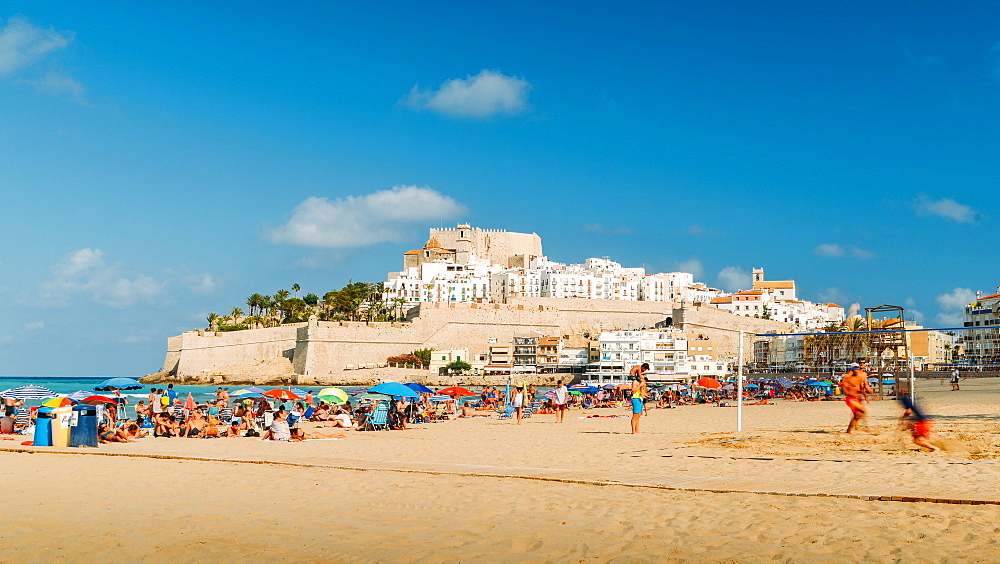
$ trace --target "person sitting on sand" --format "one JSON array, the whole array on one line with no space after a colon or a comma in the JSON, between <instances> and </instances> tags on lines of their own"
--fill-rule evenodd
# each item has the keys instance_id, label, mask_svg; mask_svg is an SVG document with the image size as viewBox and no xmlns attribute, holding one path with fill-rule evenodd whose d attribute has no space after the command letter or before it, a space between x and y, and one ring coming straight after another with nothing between
<instances>
[{"instance_id":1,"label":"person sitting on sand","mask_svg":"<svg viewBox=\"0 0 1000 564\"><path fill-rule=\"evenodd\" d=\"M267 432L262 436L261 440L288 441L290 438L290 430L287 419L287 413L282 407L275 414Z\"/></svg>"},{"instance_id":2,"label":"person sitting on sand","mask_svg":"<svg viewBox=\"0 0 1000 564\"><path fill-rule=\"evenodd\" d=\"M181 431L180 436L185 436L190 438L202 435L207 424L207 422L200 408L195 408L186 422L183 430Z\"/></svg>"},{"instance_id":3,"label":"person sitting on sand","mask_svg":"<svg viewBox=\"0 0 1000 564\"><path fill-rule=\"evenodd\" d=\"M350 416L342 410L338 409L335 414L330 417L330 419L333 423L332 427L337 427L351 429L356 427Z\"/></svg>"},{"instance_id":4,"label":"person sitting on sand","mask_svg":"<svg viewBox=\"0 0 1000 564\"><path fill-rule=\"evenodd\" d=\"M176 436L179 432L179 426L173 417L165 412L161 412L158 417L154 420L154 437L171 437Z\"/></svg>"}]
</instances>

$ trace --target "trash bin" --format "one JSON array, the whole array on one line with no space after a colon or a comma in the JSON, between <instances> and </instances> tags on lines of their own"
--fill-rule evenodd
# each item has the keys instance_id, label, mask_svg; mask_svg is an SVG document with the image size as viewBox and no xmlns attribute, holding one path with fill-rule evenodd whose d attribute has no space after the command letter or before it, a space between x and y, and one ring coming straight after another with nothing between
<instances>
[{"instance_id":1,"label":"trash bin","mask_svg":"<svg viewBox=\"0 0 1000 564\"><path fill-rule=\"evenodd\" d=\"M33 442L34 446L52 446L52 430L53 412L54 408L46 407L40 407L37 412Z\"/></svg>"},{"instance_id":2,"label":"trash bin","mask_svg":"<svg viewBox=\"0 0 1000 564\"><path fill-rule=\"evenodd\" d=\"M51 446L58 447L66 447L69 445L70 423L73 411L71 407L61 407L59 408L53 408L52 430L51 433Z\"/></svg>"},{"instance_id":3,"label":"trash bin","mask_svg":"<svg viewBox=\"0 0 1000 564\"><path fill-rule=\"evenodd\" d=\"M98 447L97 426L97 409L95 406L80 404L72 407L75 423L70 426L69 447Z\"/></svg>"}]
</instances>

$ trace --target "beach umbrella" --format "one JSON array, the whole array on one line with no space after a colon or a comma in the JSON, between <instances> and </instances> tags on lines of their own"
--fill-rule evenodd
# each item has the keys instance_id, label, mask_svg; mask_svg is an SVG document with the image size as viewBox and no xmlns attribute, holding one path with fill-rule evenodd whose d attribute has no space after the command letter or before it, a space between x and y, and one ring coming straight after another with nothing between
<instances>
[{"instance_id":1,"label":"beach umbrella","mask_svg":"<svg viewBox=\"0 0 1000 564\"><path fill-rule=\"evenodd\" d=\"M131 390L140 389L144 387L141 383L134 379L123 377L117 377L108 379L100 383L94 389L97 391L110 391L115 389L122 390Z\"/></svg>"},{"instance_id":2,"label":"beach umbrella","mask_svg":"<svg viewBox=\"0 0 1000 564\"><path fill-rule=\"evenodd\" d=\"M615 389L616 386L613 384L605 384L605 385L601 387L605 390L611 390Z\"/></svg>"},{"instance_id":3,"label":"beach umbrella","mask_svg":"<svg viewBox=\"0 0 1000 564\"><path fill-rule=\"evenodd\" d=\"M297 395L301 397L305 397L309 392L298 388L291 388L290 391Z\"/></svg>"},{"instance_id":4,"label":"beach umbrella","mask_svg":"<svg viewBox=\"0 0 1000 564\"><path fill-rule=\"evenodd\" d=\"M735 386L732 384L725 384L722 389L726 391L731 391L735 389Z\"/></svg>"},{"instance_id":5,"label":"beach umbrella","mask_svg":"<svg viewBox=\"0 0 1000 564\"><path fill-rule=\"evenodd\" d=\"M894 384L897 382L893 379L883 379L882 382L884 384Z\"/></svg>"},{"instance_id":6,"label":"beach umbrella","mask_svg":"<svg viewBox=\"0 0 1000 564\"><path fill-rule=\"evenodd\" d=\"M349 392L349 395L354 396L356 396L367 392L369 388L360 388Z\"/></svg>"},{"instance_id":7,"label":"beach umbrella","mask_svg":"<svg viewBox=\"0 0 1000 564\"><path fill-rule=\"evenodd\" d=\"M262 394L265 390L261 388L252 386L253 387L244 388L236 391L232 393L233 396L244 395L248 393L257 393Z\"/></svg>"},{"instance_id":8,"label":"beach umbrella","mask_svg":"<svg viewBox=\"0 0 1000 564\"><path fill-rule=\"evenodd\" d=\"M571 395L580 396L584 394L579 390L570 390L569 393Z\"/></svg>"},{"instance_id":9,"label":"beach umbrella","mask_svg":"<svg viewBox=\"0 0 1000 564\"><path fill-rule=\"evenodd\" d=\"M471 396L475 396L475 393L463 387L450 387L439 391L438 393L444 395L455 397Z\"/></svg>"},{"instance_id":10,"label":"beach umbrella","mask_svg":"<svg viewBox=\"0 0 1000 564\"><path fill-rule=\"evenodd\" d=\"M698 380L695 384L697 386L706 388L711 389L719 389L723 386L719 381L709 377L703 377Z\"/></svg>"},{"instance_id":11,"label":"beach umbrella","mask_svg":"<svg viewBox=\"0 0 1000 564\"><path fill-rule=\"evenodd\" d=\"M426 386L422 384L418 383L408 383L404 385L416 392L421 393L433 394L433 390Z\"/></svg>"},{"instance_id":12,"label":"beach umbrella","mask_svg":"<svg viewBox=\"0 0 1000 564\"><path fill-rule=\"evenodd\" d=\"M368 389L368 393L405 397L416 398L420 396L410 388L397 382L386 382L372 387Z\"/></svg>"},{"instance_id":13,"label":"beach umbrella","mask_svg":"<svg viewBox=\"0 0 1000 564\"><path fill-rule=\"evenodd\" d=\"M289 390L279 388L263 392L262 395L270 398L277 399L288 400L292 401L301 399L301 397Z\"/></svg>"},{"instance_id":14,"label":"beach umbrella","mask_svg":"<svg viewBox=\"0 0 1000 564\"><path fill-rule=\"evenodd\" d=\"M16 399L27 400L46 399L56 397L59 395L47 388L35 385L25 385L0 392L0 397L7 399Z\"/></svg>"},{"instance_id":15,"label":"beach umbrella","mask_svg":"<svg viewBox=\"0 0 1000 564\"><path fill-rule=\"evenodd\" d=\"M321 400L333 404L345 404L348 400L348 394L342 389L335 387L330 387L322 389L318 392L317 397Z\"/></svg>"},{"instance_id":16,"label":"beach umbrella","mask_svg":"<svg viewBox=\"0 0 1000 564\"><path fill-rule=\"evenodd\" d=\"M65 407L69 406L76 405L78 402L67 397L58 397L56 398L49 399L39 404L43 407Z\"/></svg>"},{"instance_id":17,"label":"beach umbrella","mask_svg":"<svg viewBox=\"0 0 1000 564\"><path fill-rule=\"evenodd\" d=\"M588 387L586 384L579 383L568 387L567 389L570 390L581 390Z\"/></svg>"},{"instance_id":18,"label":"beach umbrella","mask_svg":"<svg viewBox=\"0 0 1000 564\"><path fill-rule=\"evenodd\" d=\"M111 404L117 403L113 399L100 395L93 395L81 400L81 402L88 405Z\"/></svg>"},{"instance_id":19,"label":"beach umbrella","mask_svg":"<svg viewBox=\"0 0 1000 564\"><path fill-rule=\"evenodd\" d=\"M751 383L752 384L748 384L744 385L744 388L753 388L755 389L760 387L759 385Z\"/></svg>"},{"instance_id":20,"label":"beach umbrella","mask_svg":"<svg viewBox=\"0 0 1000 564\"><path fill-rule=\"evenodd\" d=\"M191 410L195 409L197 405L193 398L192 392L189 392L183 406L186 410Z\"/></svg>"},{"instance_id":21,"label":"beach umbrella","mask_svg":"<svg viewBox=\"0 0 1000 564\"><path fill-rule=\"evenodd\" d=\"M785 388L789 388L794 386L794 384L791 380L786 377L782 377L778 379L778 384Z\"/></svg>"}]
</instances>

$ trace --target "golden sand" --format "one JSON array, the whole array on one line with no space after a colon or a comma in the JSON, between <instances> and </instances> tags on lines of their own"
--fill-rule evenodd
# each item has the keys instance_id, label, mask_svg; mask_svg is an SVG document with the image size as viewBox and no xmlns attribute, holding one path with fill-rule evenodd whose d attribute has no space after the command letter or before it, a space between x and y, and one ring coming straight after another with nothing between
<instances>
[{"instance_id":1,"label":"golden sand","mask_svg":"<svg viewBox=\"0 0 1000 564\"><path fill-rule=\"evenodd\" d=\"M403 432L347 432L345 440L271 444L251 439L151 439L63 453L0 452L6 507L0 532L3 561L82 560L87 559L196 561L261 558L283 561L724 561L945 560L1000 561L1000 505L970 505L1000 500L1000 380L965 380L959 393L926 381L917 391L927 410L936 416L934 436L960 446L977 445L981 452L922 453L894 424L901 410L894 401L873 402L867 430L876 434L844 435L849 412L842 402L783 403L744 407L744 431L736 433L736 409L700 405L653 411L642 420L643 434L630 436L628 418L584 418L592 414L625 414L625 410L572 411L564 424L554 424L554 416L536 415L519 427L509 420L477 418L422 425ZM963 501L967 504L864 500L856 496Z\"/></svg>"}]
</instances>

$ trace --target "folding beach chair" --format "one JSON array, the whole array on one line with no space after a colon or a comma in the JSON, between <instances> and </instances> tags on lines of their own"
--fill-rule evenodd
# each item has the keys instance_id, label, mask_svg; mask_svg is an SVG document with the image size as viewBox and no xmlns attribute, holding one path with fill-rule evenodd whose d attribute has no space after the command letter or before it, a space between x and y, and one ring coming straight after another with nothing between
<instances>
[{"instance_id":1,"label":"folding beach chair","mask_svg":"<svg viewBox=\"0 0 1000 564\"><path fill-rule=\"evenodd\" d=\"M498 414L498 419L504 419L511 418L515 412L515 408L513 404L507 404L506 409L503 413Z\"/></svg>"},{"instance_id":2,"label":"folding beach chair","mask_svg":"<svg viewBox=\"0 0 1000 564\"><path fill-rule=\"evenodd\" d=\"M15 408L15 413L14 417L15 421L15 432L19 432L29 426L31 421L31 413L29 409L25 407Z\"/></svg>"},{"instance_id":3,"label":"folding beach chair","mask_svg":"<svg viewBox=\"0 0 1000 564\"><path fill-rule=\"evenodd\" d=\"M363 426L361 430L388 430L388 425L387 421L388 417L389 407L386 402L378 402L366 418Z\"/></svg>"}]
</instances>

